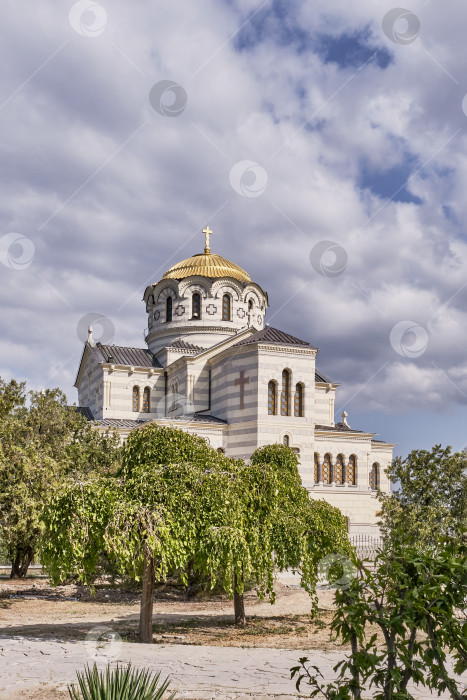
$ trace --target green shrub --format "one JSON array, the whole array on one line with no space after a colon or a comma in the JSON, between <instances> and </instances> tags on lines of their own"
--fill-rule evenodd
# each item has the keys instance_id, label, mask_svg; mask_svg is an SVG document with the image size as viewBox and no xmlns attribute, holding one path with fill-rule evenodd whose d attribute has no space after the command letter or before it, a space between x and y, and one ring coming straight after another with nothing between
<instances>
[{"instance_id":1,"label":"green shrub","mask_svg":"<svg viewBox=\"0 0 467 700\"><path fill-rule=\"evenodd\" d=\"M99 672L95 663L92 668L86 667L84 673L77 672L79 689L75 688L74 684L68 687L71 700L162 700L169 686L168 678L159 685L160 672L153 674L149 670L132 668L131 663L122 668L117 665L115 669L111 669L109 664L104 671ZM165 699L170 700L174 699L174 692Z\"/></svg>"}]
</instances>

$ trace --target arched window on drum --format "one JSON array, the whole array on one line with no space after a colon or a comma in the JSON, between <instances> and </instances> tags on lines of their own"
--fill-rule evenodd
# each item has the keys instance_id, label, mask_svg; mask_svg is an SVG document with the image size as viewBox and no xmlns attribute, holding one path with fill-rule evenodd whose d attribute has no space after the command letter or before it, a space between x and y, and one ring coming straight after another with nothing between
<instances>
[{"instance_id":1,"label":"arched window on drum","mask_svg":"<svg viewBox=\"0 0 467 700\"><path fill-rule=\"evenodd\" d=\"M168 296L166 302L166 322L168 322L172 321L172 317L173 301L171 296Z\"/></svg>"}]
</instances>

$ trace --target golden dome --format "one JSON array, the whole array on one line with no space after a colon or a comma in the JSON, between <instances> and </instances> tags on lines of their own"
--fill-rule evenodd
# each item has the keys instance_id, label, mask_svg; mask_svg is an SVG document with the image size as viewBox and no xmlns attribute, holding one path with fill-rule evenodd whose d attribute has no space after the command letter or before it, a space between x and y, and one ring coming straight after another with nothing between
<instances>
[{"instance_id":1,"label":"golden dome","mask_svg":"<svg viewBox=\"0 0 467 700\"><path fill-rule=\"evenodd\" d=\"M205 252L193 256L180 262L173 266L163 275L163 279L180 279L195 275L213 278L231 277L243 282L250 282L251 279L247 272L234 263L216 254Z\"/></svg>"}]
</instances>

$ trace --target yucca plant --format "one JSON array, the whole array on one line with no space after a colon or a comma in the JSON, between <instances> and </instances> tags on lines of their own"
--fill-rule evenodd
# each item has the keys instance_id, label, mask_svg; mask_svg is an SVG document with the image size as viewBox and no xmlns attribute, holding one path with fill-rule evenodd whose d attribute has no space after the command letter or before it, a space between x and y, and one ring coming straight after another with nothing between
<instances>
[{"instance_id":1,"label":"yucca plant","mask_svg":"<svg viewBox=\"0 0 467 700\"><path fill-rule=\"evenodd\" d=\"M169 686L169 682L167 678L159 685L160 672L154 674L148 670L132 668L131 662L125 667L116 666L113 670L108 664L104 671L99 672L95 662L92 668L86 667L83 674L77 670L78 688L73 684L68 688L71 700L162 700ZM171 693L165 700L173 700L175 694Z\"/></svg>"}]
</instances>

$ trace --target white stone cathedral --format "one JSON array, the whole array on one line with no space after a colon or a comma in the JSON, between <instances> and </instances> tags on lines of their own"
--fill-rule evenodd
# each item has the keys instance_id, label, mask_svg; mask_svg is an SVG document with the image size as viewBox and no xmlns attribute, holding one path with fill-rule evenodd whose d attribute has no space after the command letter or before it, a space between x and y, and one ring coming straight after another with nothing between
<instances>
[{"instance_id":1,"label":"white stone cathedral","mask_svg":"<svg viewBox=\"0 0 467 700\"><path fill-rule=\"evenodd\" d=\"M374 439L374 434L350 428L344 411L341 422L335 423L334 409L337 384L316 369L317 347L264 323L268 300L267 293L239 266L210 251L209 237L212 232L206 227L206 250L171 267L158 282L147 287L144 296L148 318L144 349L96 343L89 331L76 380L80 411L102 429L115 428L124 438L135 428L148 421L180 428L203 437L212 447L236 458L248 459L257 447L273 443L287 444L297 453L303 483L313 498L321 498L338 507L348 519L350 533L377 533L378 503L375 489L390 490L384 470L392 459L393 444Z\"/></svg>"}]
</instances>

